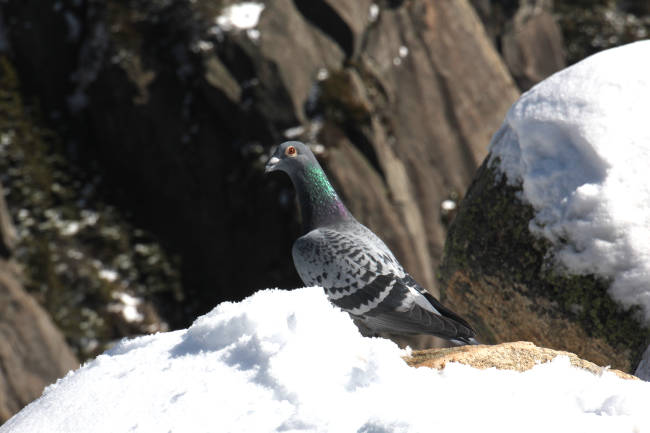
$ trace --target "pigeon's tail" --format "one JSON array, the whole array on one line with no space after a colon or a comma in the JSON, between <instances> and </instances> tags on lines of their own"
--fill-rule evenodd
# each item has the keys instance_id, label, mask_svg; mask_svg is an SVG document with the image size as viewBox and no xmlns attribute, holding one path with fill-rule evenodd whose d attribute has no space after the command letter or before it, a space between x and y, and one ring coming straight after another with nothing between
<instances>
[{"instance_id":1,"label":"pigeon's tail","mask_svg":"<svg viewBox=\"0 0 650 433\"><path fill-rule=\"evenodd\" d=\"M433 335L443 339L448 340L460 345L481 344L473 338L477 335L472 328L443 315L433 313L423 308L416 304L408 312L400 312L392 310L379 311L378 314L352 317L361 321L365 326L376 333L384 333L404 335L411 335L424 334Z\"/></svg>"},{"instance_id":2,"label":"pigeon's tail","mask_svg":"<svg viewBox=\"0 0 650 433\"><path fill-rule=\"evenodd\" d=\"M367 328L376 333L384 333L406 335L429 334L462 345L473 345L480 344L475 338L477 333L462 317L443 305L434 297L419 286L408 274L406 283L401 279L389 279L394 289L401 288L415 297L414 303L406 310L400 310L403 306L401 299L397 301L387 296L377 307L365 314L352 317L361 321Z\"/></svg>"},{"instance_id":3,"label":"pigeon's tail","mask_svg":"<svg viewBox=\"0 0 650 433\"><path fill-rule=\"evenodd\" d=\"M450 339L452 342L460 346L469 345L481 345L484 343L481 343L477 340L473 338L470 338L466 339Z\"/></svg>"},{"instance_id":4,"label":"pigeon's tail","mask_svg":"<svg viewBox=\"0 0 650 433\"><path fill-rule=\"evenodd\" d=\"M427 292L423 294L431 304L440 314L442 316L449 320L452 320L459 329L459 335L451 336L448 339L458 345L483 345L473 337L476 336L476 332L469 323L456 313L445 306L433 296ZM442 338L448 338L443 336L437 335Z\"/></svg>"}]
</instances>

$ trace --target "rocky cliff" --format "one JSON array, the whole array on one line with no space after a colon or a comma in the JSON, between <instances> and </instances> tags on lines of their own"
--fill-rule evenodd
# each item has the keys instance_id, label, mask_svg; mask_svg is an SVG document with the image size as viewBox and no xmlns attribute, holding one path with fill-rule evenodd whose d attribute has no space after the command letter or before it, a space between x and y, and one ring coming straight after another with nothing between
<instances>
[{"instance_id":1,"label":"rocky cliff","mask_svg":"<svg viewBox=\"0 0 650 433\"><path fill-rule=\"evenodd\" d=\"M294 287L301 284L292 266L291 245L299 233L295 200L289 180L281 176L262 177L262 166L272 146L290 137L312 143L336 188L357 218L380 235L412 274L432 292L438 293L433 273L441 253L448 216L442 202L458 200L485 154L485 146L518 91L469 2L444 3L421 0L409 2L278 1L259 4L257 23L238 23L232 3L216 1L59 2L53 11L35 13L49 8L36 1L4 4L4 15L9 17L8 42L27 93L38 95L45 118L66 134L81 165L96 165L105 175L108 199L130 213L134 222L163 237L171 253L182 256L183 285L190 319L224 300L240 299L258 289L271 286Z\"/></svg>"}]
</instances>

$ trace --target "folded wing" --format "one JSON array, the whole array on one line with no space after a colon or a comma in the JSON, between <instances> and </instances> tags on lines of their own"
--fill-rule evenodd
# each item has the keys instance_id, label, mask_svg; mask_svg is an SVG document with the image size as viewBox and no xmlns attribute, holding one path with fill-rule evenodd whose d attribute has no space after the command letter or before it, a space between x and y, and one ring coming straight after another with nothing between
<instances>
[{"instance_id":1,"label":"folded wing","mask_svg":"<svg viewBox=\"0 0 650 433\"><path fill-rule=\"evenodd\" d=\"M469 324L423 289L411 276L406 273L385 245L362 225L360 229L345 232L326 229L317 229L298 239L293 248L294 262L301 277L306 285L323 287L331 302L361 321L373 331L407 335L420 334L429 334L456 341L461 344L470 342L476 334Z\"/></svg>"}]
</instances>

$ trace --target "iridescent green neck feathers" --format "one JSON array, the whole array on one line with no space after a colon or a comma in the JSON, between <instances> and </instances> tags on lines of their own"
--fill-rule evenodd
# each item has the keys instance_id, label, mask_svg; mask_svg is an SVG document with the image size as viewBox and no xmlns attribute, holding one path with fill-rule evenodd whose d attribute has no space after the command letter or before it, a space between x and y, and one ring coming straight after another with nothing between
<instances>
[{"instance_id":1,"label":"iridescent green neck feathers","mask_svg":"<svg viewBox=\"0 0 650 433\"><path fill-rule=\"evenodd\" d=\"M321 167L317 164L308 164L301 170L297 172L294 181L300 204L302 219L302 227L303 235L317 228L330 226L337 223L347 221L353 218L332 187Z\"/></svg>"}]
</instances>

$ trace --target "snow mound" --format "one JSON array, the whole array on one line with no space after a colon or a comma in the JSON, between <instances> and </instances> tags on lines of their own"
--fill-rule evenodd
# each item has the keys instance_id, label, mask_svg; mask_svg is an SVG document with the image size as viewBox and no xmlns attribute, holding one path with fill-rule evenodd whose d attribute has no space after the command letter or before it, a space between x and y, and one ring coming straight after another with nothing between
<instances>
[{"instance_id":1,"label":"snow mound","mask_svg":"<svg viewBox=\"0 0 650 433\"><path fill-rule=\"evenodd\" d=\"M220 16L215 19L215 22L222 28L227 31L235 29L244 30L249 30L253 29L257 26L261 14L265 7L265 5L261 3L249 2L243 2L238 4L234 4L225 8Z\"/></svg>"},{"instance_id":2,"label":"snow mound","mask_svg":"<svg viewBox=\"0 0 650 433\"><path fill-rule=\"evenodd\" d=\"M642 307L646 321L650 323L650 42L644 41L602 52L554 75L527 92L511 107L501 128L492 139L489 149L492 154L492 164L498 157L501 171L506 174L509 183L523 186L521 198L536 209L536 215L530 224L531 232L548 238L555 246L554 256L557 263L571 273L579 275L594 274L611 279L610 296L625 308L637 305Z\"/></svg>"},{"instance_id":3,"label":"snow mound","mask_svg":"<svg viewBox=\"0 0 650 433\"><path fill-rule=\"evenodd\" d=\"M0 427L0 433L175 432L295 432L299 431L384 433L391 432L560 431L583 432L639 431L650 426L650 413L646 410L650 383L624 380L605 370L600 376L573 367L565 356L522 373L492 369L483 371L459 364L449 364L442 372L425 368L409 368L401 358L405 353L389 340L362 338L348 315L333 307L319 287L291 291L263 290L239 303L224 303L196 321L189 329L121 341L116 347L46 389L43 396Z\"/></svg>"}]
</instances>

